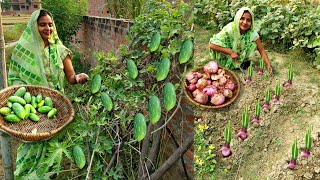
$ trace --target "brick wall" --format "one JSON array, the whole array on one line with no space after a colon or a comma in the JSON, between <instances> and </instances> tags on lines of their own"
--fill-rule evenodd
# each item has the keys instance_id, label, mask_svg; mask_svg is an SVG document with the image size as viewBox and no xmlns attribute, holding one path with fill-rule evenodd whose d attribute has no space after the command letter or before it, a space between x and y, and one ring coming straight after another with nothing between
<instances>
[{"instance_id":1,"label":"brick wall","mask_svg":"<svg viewBox=\"0 0 320 180\"><path fill-rule=\"evenodd\" d=\"M129 31L130 26L133 25L131 21L123 19L117 19L108 17L88 16L84 16L83 22L80 29L77 34L73 39L72 46L79 50L82 54L86 54L87 57L82 58L84 64L92 67L96 65L97 61L92 55L92 51L104 51L107 53L112 51L116 51L120 46L120 44L126 44L128 43L125 38Z\"/></svg>"},{"instance_id":2,"label":"brick wall","mask_svg":"<svg viewBox=\"0 0 320 180\"><path fill-rule=\"evenodd\" d=\"M88 14L86 15L91 16L99 16L104 17L109 15L109 12L106 5L106 0L89 0L88 3Z\"/></svg>"}]
</instances>

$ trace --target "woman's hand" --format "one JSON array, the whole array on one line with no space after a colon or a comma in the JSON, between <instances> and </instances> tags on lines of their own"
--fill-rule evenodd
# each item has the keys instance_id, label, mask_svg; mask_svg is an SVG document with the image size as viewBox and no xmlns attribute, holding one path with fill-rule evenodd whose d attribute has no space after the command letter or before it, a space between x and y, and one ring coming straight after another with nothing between
<instances>
[{"instance_id":1,"label":"woman's hand","mask_svg":"<svg viewBox=\"0 0 320 180\"><path fill-rule=\"evenodd\" d=\"M269 72L270 76L273 76L273 72L272 67L269 63L269 65L267 65L267 68Z\"/></svg>"},{"instance_id":2,"label":"woman's hand","mask_svg":"<svg viewBox=\"0 0 320 180\"><path fill-rule=\"evenodd\" d=\"M238 54L233 51L232 52L230 55L233 60L238 63L240 63L238 59Z\"/></svg>"},{"instance_id":3,"label":"woman's hand","mask_svg":"<svg viewBox=\"0 0 320 180\"><path fill-rule=\"evenodd\" d=\"M79 83L83 84L87 82L88 78L89 78L87 74L83 73L81 73L76 75L75 76L75 80L78 84Z\"/></svg>"}]
</instances>

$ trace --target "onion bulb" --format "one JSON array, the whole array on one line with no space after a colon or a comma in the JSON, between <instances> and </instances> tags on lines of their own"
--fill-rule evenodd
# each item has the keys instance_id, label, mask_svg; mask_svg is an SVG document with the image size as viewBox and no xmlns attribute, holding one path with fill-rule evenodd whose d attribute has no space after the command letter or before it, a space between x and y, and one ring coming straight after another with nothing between
<instances>
[{"instance_id":1,"label":"onion bulb","mask_svg":"<svg viewBox=\"0 0 320 180\"><path fill-rule=\"evenodd\" d=\"M225 101L225 96L222 95L224 94L219 93L215 93L211 98L211 103L215 105L220 105L224 103Z\"/></svg>"},{"instance_id":2,"label":"onion bulb","mask_svg":"<svg viewBox=\"0 0 320 180\"><path fill-rule=\"evenodd\" d=\"M195 100L195 101L199 102L201 104L206 104L208 101L208 95L203 92L200 92L196 95Z\"/></svg>"},{"instance_id":3,"label":"onion bulb","mask_svg":"<svg viewBox=\"0 0 320 180\"><path fill-rule=\"evenodd\" d=\"M218 65L215 61L211 61L207 63L203 68L204 68L204 72L209 73L216 73L218 70Z\"/></svg>"}]
</instances>

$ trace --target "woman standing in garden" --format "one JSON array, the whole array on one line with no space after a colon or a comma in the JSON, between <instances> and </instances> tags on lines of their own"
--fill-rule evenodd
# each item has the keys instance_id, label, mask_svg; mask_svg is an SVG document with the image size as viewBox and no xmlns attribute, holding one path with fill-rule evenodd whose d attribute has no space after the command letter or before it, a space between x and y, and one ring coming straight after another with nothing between
<instances>
[{"instance_id":1,"label":"woman standing in garden","mask_svg":"<svg viewBox=\"0 0 320 180\"><path fill-rule=\"evenodd\" d=\"M210 51L210 55L211 59L215 60L219 65L231 69L235 69L241 67L245 69L250 65L250 61L254 58L256 48L264 60L264 61L271 76L272 74L272 68L268 57L259 37L258 33L254 30L254 16L251 9L244 7L240 8L234 17L234 21L226 25L220 32L216 34L211 38L209 43Z\"/></svg>"},{"instance_id":2,"label":"woman standing in garden","mask_svg":"<svg viewBox=\"0 0 320 180\"><path fill-rule=\"evenodd\" d=\"M88 75L84 73L75 74L71 60L72 58L72 52L63 45L58 36L52 16L48 11L42 9L33 12L28 23L27 27L22 34L13 52L10 63L8 74L8 82L9 86L22 84L46 86L64 93L65 79L70 84L85 83L88 79ZM49 142L39 142L37 143L22 143L18 149L16 163L15 178L21 178L25 177L38 169L38 166L46 166L38 163L40 159L44 158Z\"/></svg>"}]
</instances>

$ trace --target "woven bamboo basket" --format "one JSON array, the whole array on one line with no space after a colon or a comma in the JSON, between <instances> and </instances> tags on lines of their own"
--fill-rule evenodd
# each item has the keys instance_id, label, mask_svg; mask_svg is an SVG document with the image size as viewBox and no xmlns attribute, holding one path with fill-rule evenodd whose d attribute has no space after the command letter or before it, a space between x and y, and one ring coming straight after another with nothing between
<instances>
[{"instance_id":1,"label":"woven bamboo basket","mask_svg":"<svg viewBox=\"0 0 320 180\"><path fill-rule=\"evenodd\" d=\"M238 78L231 70L221 67L219 67L219 69L223 69L225 70L225 74L230 76L230 78L235 85L235 90L233 90L233 97L229 99L225 99L227 100L221 105L215 105L208 101L207 104L201 104L195 101L191 92L186 88L190 83L185 79L184 82L184 89L187 99L193 104L200 107L204 108L213 109L217 109L225 107L229 105L235 101L239 94L240 90L240 82ZM203 67L199 67L191 71L192 72L198 72L203 73Z\"/></svg>"},{"instance_id":2,"label":"woven bamboo basket","mask_svg":"<svg viewBox=\"0 0 320 180\"><path fill-rule=\"evenodd\" d=\"M61 93L57 91L44 86L24 85L20 85L18 86L12 86L4 89L0 91L0 108L6 106L7 99L11 96L21 87L25 87L26 89L31 95L36 96L39 94L41 94L43 98L46 97L50 97L54 104L54 108L57 108L57 113L54 118L48 119L46 114L36 113L41 119L37 122L31 121L30 119L22 120L17 123L12 123L5 121L3 116L0 113L0 130L24 142L31 142L45 140L49 139L52 137L74 119L74 110L72 105L70 101ZM36 134L31 132L36 130Z\"/></svg>"}]
</instances>

